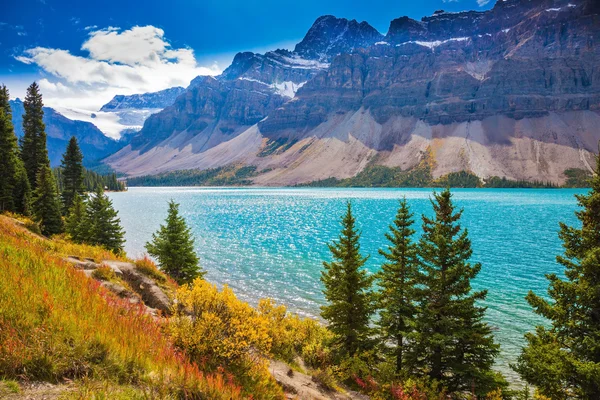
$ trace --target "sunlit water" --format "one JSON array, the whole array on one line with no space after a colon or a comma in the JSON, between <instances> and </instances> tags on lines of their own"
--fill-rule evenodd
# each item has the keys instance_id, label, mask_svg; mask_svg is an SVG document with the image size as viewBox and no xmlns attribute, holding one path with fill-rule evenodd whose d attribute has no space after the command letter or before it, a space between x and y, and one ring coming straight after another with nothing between
<instances>
[{"instance_id":1,"label":"sunlit water","mask_svg":"<svg viewBox=\"0 0 600 400\"><path fill-rule=\"evenodd\" d=\"M229 284L241 298L254 303L260 298L269 297L303 315L318 316L323 301L322 288L319 278L323 260L330 260L327 244L337 237L346 199L352 200L358 225L362 232L362 252L371 256L366 267L372 272L377 271L383 259L376 251L387 244L383 237L395 215L399 198L405 195L415 216L417 235L421 233L420 214L431 214L430 189L326 189L198 188L130 188L128 192L109 194L126 230L126 251L132 258L144 254L144 245L166 217L168 200L173 199L181 204L180 209L196 236L196 249L209 280L218 284ZM562 250L557 234L560 221L576 225L574 211L578 208L573 194L586 192L581 190L453 189L455 203L465 209L461 223L468 228L473 248L473 261L483 263L481 272L473 283L474 288L490 290L485 304L488 308L486 319L494 327L496 339L502 346L498 367L511 378L516 378L507 365L515 360L524 342L522 335L544 320L533 314L524 297L530 289L544 295L548 286L544 273L563 273L555 258Z\"/></svg>"}]
</instances>

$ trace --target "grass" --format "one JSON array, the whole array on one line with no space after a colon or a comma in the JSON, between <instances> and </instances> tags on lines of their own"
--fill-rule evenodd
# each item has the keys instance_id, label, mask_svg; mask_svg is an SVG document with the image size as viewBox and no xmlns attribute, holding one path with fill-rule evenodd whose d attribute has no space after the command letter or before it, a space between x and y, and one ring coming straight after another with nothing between
<instances>
[{"instance_id":1,"label":"grass","mask_svg":"<svg viewBox=\"0 0 600 400\"><path fill-rule=\"evenodd\" d=\"M108 258L119 259L116 255L98 248L72 244L62 240L50 241L36 236L6 216L0 216L0 370L6 379L24 379L54 382L87 379L94 381L108 380L114 385L148 388L157 397L233 399L241 398L240 389L232 383L230 378L220 373L204 374L199 367L173 348L159 325L144 313L142 308L117 298L61 258L66 255L103 259Z\"/></svg>"}]
</instances>

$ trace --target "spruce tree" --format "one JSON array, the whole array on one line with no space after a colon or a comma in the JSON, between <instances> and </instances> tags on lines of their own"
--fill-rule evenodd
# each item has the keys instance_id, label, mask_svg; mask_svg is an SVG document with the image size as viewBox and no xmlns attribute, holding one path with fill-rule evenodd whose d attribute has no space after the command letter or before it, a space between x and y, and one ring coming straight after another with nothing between
<instances>
[{"instance_id":1,"label":"spruce tree","mask_svg":"<svg viewBox=\"0 0 600 400\"><path fill-rule=\"evenodd\" d=\"M65 227L65 231L69 234L71 240L77 243L81 243L85 241L88 236L86 219L87 205L82 195L76 194L72 205L67 215Z\"/></svg>"},{"instance_id":2,"label":"spruce tree","mask_svg":"<svg viewBox=\"0 0 600 400\"><path fill-rule=\"evenodd\" d=\"M475 389L478 395L485 394L496 386L497 375L491 371L494 358L499 353L499 346L494 343L490 327L483 320L486 308L476 305L477 301L485 300L488 291L472 291L471 281L480 271L482 265L469 263L472 252L467 230L461 228L459 222L463 210L456 211L451 198L450 190L446 189L440 193L435 193L431 202L435 213L434 219L423 216L423 234L419 242L418 249L421 270L419 312L417 317L411 357L413 365L417 365L432 379L439 382L452 392Z\"/></svg>"},{"instance_id":3,"label":"spruce tree","mask_svg":"<svg viewBox=\"0 0 600 400\"><path fill-rule=\"evenodd\" d=\"M30 193L28 182L22 180L23 167L19 152L18 143L12 122L12 114L9 101L9 92L5 85L0 86L0 171L3 171L0 175L0 211L10 211L24 214L28 213Z\"/></svg>"},{"instance_id":4,"label":"spruce tree","mask_svg":"<svg viewBox=\"0 0 600 400\"><path fill-rule=\"evenodd\" d=\"M124 234L117 211L115 211L110 200L104 193L102 186L98 185L94 194L88 202L83 226L85 227L84 242L90 244L101 246L116 253L122 252L124 243Z\"/></svg>"},{"instance_id":5,"label":"spruce tree","mask_svg":"<svg viewBox=\"0 0 600 400\"><path fill-rule=\"evenodd\" d=\"M32 189L35 190L37 183L37 176L42 167L49 164L48 151L47 153L45 126L43 122L43 105L42 96L39 90L39 86L34 82L28 87L26 96L24 101L23 128L24 135L21 139L21 156Z\"/></svg>"},{"instance_id":6,"label":"spruce tree","mask_svg":"<svg viewBox=\"0 0 600 400\"><path fill-rule=\"evenodd\" d=\"M390 243L385 250L378 251L386 260L377 276L380 288L377 298L377 307L380 311L379 327L380 335L389 359L394 362L396 373L400 373L406 365L404 357L409 345L408 337L413 333L416 313L416 301L418 297L417 285L419 277L419 267L417 257L416 245L411 238L415 231L412 227L414 221L408 205L406 199L402 199L397 214L389 232L385 236Z\"/></svg>"},{"instance_id":7,"label":"spruce tree","mask_svg":"<svg viewBox=\"0 0 600 400\"><path fill-rule=\"evenodd\" d=\"M564 266L566 279L561 279L555 274L548 274L549 285L548 294L551 300L544 299L530 291L526 298L536 313L543 316L549 320L551 326L538 326L534 332L525 335L527 343L514 367L524 380L533 385L544 395L554 399L600 399L600 177L597 173L591 180L591 191L585 195L575 195L581 209L575 213L581 224L581 228L571 227L561 222L559 236L563 243L564 255L557 257L557 261ZM600 171L600 157L596 158L596 172Z\"/></svg>"},{"instance_id":8,"label":"spruce tree","mask_svg":"<svg viewBox=\"0 0 600 400\"><path fill-rule=\"evenodd\" d=\"M61 205L53 175L48 165L41 167L38 176L36 188L33 194L33 198L32 207L34 220L40 225L41 232L45 235L51 235L63 232L63 224L61 212Z\"/></svg>"},{"instance_id":9,"label":"spruce tree","mask_svg":"<svg viewBox=\"0 0 600 400\"><path fill-rule=\"evenodd\" d=\"M82 163L83 159L83 155L80 149L76 138L73 136L70 140L63 156L61 165L62 169L62 190L63 212L66 214L72 206L75 198L79 195L83 194L85 190L84 185L84 168Z\"/></svg>"},{"instance_id":10,"label":"spruce tree","mask_svg":"<svg viewBox=\"0 0 600 400\"><path fill-rule=\"evenodd\" d=\"M363 267L367 259L360 254L359 233L355 226L355 219L352 214L351 202L348 202L346 212L342 219L342 231L337 241L328 245L333 257L333 261L323 263L325 269L321 274L321 280L324 285L324 294L328 304L321 307L321 316L329 322L329 329L335 334L335 340L340 356L353 356L369 348L371 344L369 323L374 310L374 296L372 290L373 276L369 276Z\"/></svg>"},{"instance_id":11,"label":"spruce tree","mask_svg":"<svg viewBox=\"0 0 600 400\"><path fill-rule=\"evenodd\" d=\"M177 282L181 284L191 283L194 279L203 277L204 273L199 266L199 260L194 250L194 239L192 235L191 230L187 225L183 217L179 215L179 205L172 200L169 203L168 214L165 225L161 225L158 231L153 234L151 242L146 243L146 249L150 255L157 259L160 269L170 276Z\"/></svg>"},{"instance_id":12,"label":"spruce tree","mask_svg":"<svg viewBox=\"0 0 600 400\"><path fill-rule=\"evenodd\" d=\"M30 215L31 211L31 202L32 194L27 173L19 155L16 159L17 161L16 167L15 184L13 191L13 195L15 211L23 215Z\"/></svg>"},{"instance_id":13,"label":"spruce tree","mask_svg":"<svg viewBox=\"0 0 600 400\"><path fill-rule=\"evenodd\" d=\"M12 124L10 115L3 106L1 101L2 93L5 87L0 88L0 171L2 171L0 174L0 212L5 211L15 211L14 193L15 189L17 166L17 142Z\"/></svg>"}]
</instances>

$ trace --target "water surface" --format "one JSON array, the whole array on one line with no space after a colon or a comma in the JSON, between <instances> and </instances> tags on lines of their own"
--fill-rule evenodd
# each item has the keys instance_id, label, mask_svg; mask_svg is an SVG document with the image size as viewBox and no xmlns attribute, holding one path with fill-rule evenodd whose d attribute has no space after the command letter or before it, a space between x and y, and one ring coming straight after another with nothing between
<instances>
[{"instance_id":1,"label":"water surface","mask_svg":"<svg viewBox=\"0 0 600 400\"><path fill-rule=\"evenodd\" d=\"M109 194L126 230L126 251L132 258L144 254L144 245L166 217L168 200L173 199L181 204L180 209L196 236L196 249L209 281L232 286L239 297L252 303L263 297L269 297L303 315L318 316L323 300L319 278L323 260L331 259L326 245L339 234L341 216L345 210L345 200L352 200L358 225L362 232L362 252L371 256L366 267L372 272L377 271L383 259L376 250L387 244L383 236L395 215L399 199L405 195L415 216L417 235L421 233L420 214L432 215L429 189L203 188L130 188L128 192ZM469 231L473 249L473 262L482 262L482 271L473 283L474 288L490 290L485 304L488 308L487 321L494 327L496 339L502 346L498 367L513 379L507 364L514 361L523 343L523 334L544 321L532 312L523 298L530 289L541 295L546 293L547 282L543 274L555 272L562 275L562 269L554 259L562 250L557 234L560 220L572 225L577 222L573 212L578 208L574 196L586 190L496 189L457 189L453 191L456 204L464 209L462 223Z\"/></svg>"}]
</instances>

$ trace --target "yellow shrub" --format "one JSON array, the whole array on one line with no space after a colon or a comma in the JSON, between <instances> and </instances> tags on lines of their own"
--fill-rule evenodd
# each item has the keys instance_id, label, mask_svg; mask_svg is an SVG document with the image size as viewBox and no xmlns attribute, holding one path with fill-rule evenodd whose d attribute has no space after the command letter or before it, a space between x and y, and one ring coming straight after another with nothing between
<instances>
[{"instance_id":1,"label":"yellow shrub","mask_svg":"<svg viewBox=\"0 0 600 400\"><path fill-rule=\"evenodd\" d=\"M272 347L271 356L290 363L294 362L296 356L301 356L309 366L317 368L324 366L329 357L329 352L326 348L328 343L332 338L331 333L325 327L315 320L309 319L302 319L296 315L290 314L283 305L275 305L271 299L263 299L259 301L258 312L268 322L268 329L272 342Z\"/></svg>"},{"instance_id":2,"label":"yellow shrub","mask_svg":"<svg viewBox=\"0 0 600 400\"><path fill-rule=\"evenodd\" d=\"M226 286L220 292L216 286L201 279L197 279L190 285L184 285L177 290L177 305L169 328L174 344L185 351L187 355L210 369L217 369L224 366L235 375L238 382L255 398L281 398L281 390L268 373L266 356L271 350L271 339L269 333L267 320L248 304L237 299L232 290Z\"/></svg>"}]
</instances>

